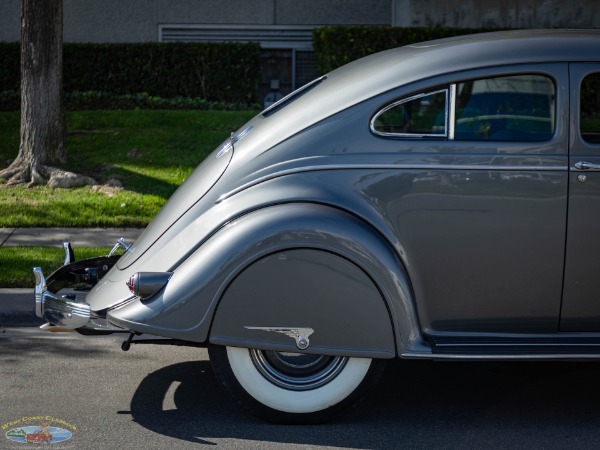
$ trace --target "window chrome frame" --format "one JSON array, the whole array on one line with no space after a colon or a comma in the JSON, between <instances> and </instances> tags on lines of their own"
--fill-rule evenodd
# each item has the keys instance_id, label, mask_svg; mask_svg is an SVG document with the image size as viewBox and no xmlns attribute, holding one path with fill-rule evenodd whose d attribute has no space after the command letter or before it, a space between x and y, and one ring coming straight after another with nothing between
<instances>
[{"instance_id":1,"label":"window chrome frame","mask_svg":"<svg viewBox=\"0 0 600 450\"><path fill-rule=\"evenodd\" d=\"M399 100L388 105L374 114L370 122L370 131L376 135L384 137L394 137L418 139L421 138L449 138L450 122L450 115L454 114L449 112L450 104L449 104L452 99L451 91L453 86L455 92L455 85L436 90L424 92ZM375 130L375 122L379 116L392 109L402 104L410 102L426 96L430 96L444 92L445 94L445 102L444 133L428 133L424 134L416 133L408 133L386 132Z\"/></svg>"},{"instance_id":2,"label":"window chrome frame","mask_svg":"<svg viewBox=\"0 0 600 450\"><path fill-rule=\"evenodd\" d=\"M451 84L449 87L449 96L447 116L447 123L448 121L447 130L447 136L448 140L455 140L455 130L456 98L456 84Z\"/></svg>"},{"instance_id":3,"label":"window chrome frame","mask_svg":"<svg viewBox=\"0 0 600 450\"><path fill-rule=\"evenodd\" d=\"M275 113L315 87L325 80L327 79L327 75L323 75L302 86L279 100L262 111L260 115L263 117L268 117Z\"/></svg>"}]
</instances>

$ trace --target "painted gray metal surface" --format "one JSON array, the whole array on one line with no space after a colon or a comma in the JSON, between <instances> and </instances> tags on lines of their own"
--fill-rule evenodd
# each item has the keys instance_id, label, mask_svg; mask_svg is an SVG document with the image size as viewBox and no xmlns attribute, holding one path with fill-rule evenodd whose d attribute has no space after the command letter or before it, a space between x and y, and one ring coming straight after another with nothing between
<instances>
[{"instance_id":1,"label":"painted gray metal surface","mask_svg":"<svg viewBox=\"0 0 600 450\"><path fill-rule=\"evenodd\" d=\"M255 329L259 327L268 328L275 326L299 327L304 324L315 331L310 337L310 345L307 349L308 353L324 354L345 352L344 356L369 356L378 352L383 359L395 357L394 335L387 306L377 287L365 273L350 261L327 251L301 248L271 254L254 263L242 272L228 288L220 302L214 318L210 341L219 345L244 346L255 341L257 348L297 351L295 341L285 334Z\"/></svg>"},{"instance_id":2,"label":"painted gray metal surface","mask_svg":"<svg viewBox=\"0 0 600 450\"><path fill-rule=\"evenodd\" d=\"M600 266L600 239L598 231L600 220L600 172L578 171L574 165L581 161L586 161L595 164L600 163L600 146L585 142L581 137L579 131L579 121L580 97L578 93L579 85L585 76L593 72L600 72L600 63L571 65L571 115L574 119L571 125L570 158L571 173L570 178L568 222L566 265L560 331L600 331L600 310L599 306L600 278L597 271ZM578 177L583 174L585 178L584 182L579 181Z\"/></svg>"},{"instance_id":3,"label":"painted gray metal surface","mask_svg":"<svg viewBox=\"0 0 600 450\"><path fill-rule=\"evenodd\" d=\"M387 243L365 223L342 211L317 204L293 202L264 208L248 214L223 228L186 260L174 274L165 290L149 302L135 302L110 312L109 317L116 324L142 332L153 330L161 335L203 342L208 338L213 315L224 292L241 273L255 262L275 253L293 249L312 249L337 255L353 263L367 274L381 293L381 308L391 311L388 320L399 339L398 345L407 351L422 351L415 312L405 274L396 256ZM332 339L323 343L321 347L329 346L330 350L346 348L347 334L334 327L330 331L316 330ZM356 298L351 304L362 312L356 315L357 322L365 315L374 317L376 310L362 306ZM395 344L388 334L387 345L377 349L377 356L385 355ZM363 329L364 333L373 335L373 339L386 331L386 324L377 329ZM255 280L256 285L275 282L269 275ZM249 292L246 301L250 305L263 301ZM222 337L236 338L229 327ZM282 296L281 309L289 306ZM306 314L311 314L312 308L306 307ZM305 315L297 320L309 320ZM337 304L340 299L331 298ZM312 300L307 296L308 305Z\"/></svg>"},{"instance_id":4,"label":"painted gray metal surface","mask_svg":"<svg viewBox=\"0 0 600 450\"><path fill-rule=\"evenodd\" d=\"M600 33L554 32L509 32L428 43L380 53L333 72L322 83L269 117L259 115L241 128L255 127L228 152L231 161L217 161L216 151L180 189L135 244L133 253L125 257L91 292L87 301L99 312L131 296L124 282L135 272L173 272L173 276L161 293L145 302L135 301L107 313L115 324L137 331L202 342L213 336L217 342L277 349L294 344L285 336L257 338L242 326L298 326L314 328L321 352L381 357L393 348L404 356L432 355L424 336L442 341L450 336L557 335L558 329L596 331L600 309L595 300L595 280L582 287L578 271L592 277L599 251L585 252L586 237L594 232L595 203L600 182L592 173L588 183L576 185L574 165L580 155L599 163L598 147L577 141L578 124L568 121L579 113L574 98L578 89L569 78L569 67L598 68L577 62L600 60ZM553 80L556 91L556 127L552 140L541 142L504 142L382 138L371 133L368 122L377 111L394 100L462 80L524 73L542 74ZM273 302L273 291L253 299L248 279L239 274L255 274L257 287L273 283L281 292L281 310L290 306L285 286L254 265L273 255L299 248L343 258L367 276L381 294L395 342L384 329L372 331L375 344L359 346L334 319L326 332L313 327L308 316L299 315L299 323L270 323L276 316L264 303ZM239 304L255 313L253 323L263 311L269 322L243 324L229 312ZM356 307L354 328L362 316L378 322L382 313L363 307L355 296L348 303ZM293 299L316 297L309 284L305 292L293 290ZM322 307L327 311L339 308L339 297L323 294L333 302ZM225 292L237 292L225 302L221 312L218 307ZM578 245L567 251L565 266L565 239ZM565 293L560 292L565 272ZM321 262L328 267L329 255Z\"/></svg>"}]
</instances>

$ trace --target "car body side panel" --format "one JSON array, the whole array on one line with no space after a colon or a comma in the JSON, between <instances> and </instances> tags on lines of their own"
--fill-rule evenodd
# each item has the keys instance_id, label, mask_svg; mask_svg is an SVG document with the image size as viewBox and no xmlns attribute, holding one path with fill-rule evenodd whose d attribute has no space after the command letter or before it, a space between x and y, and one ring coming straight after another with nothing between
<instances>
[{"instance_id":1,"label":"car body side panel","mask_svg":"<svg viewBox=\"0 0 600 450\"><path fill-rule=\"evenodd\" d=\"M600 239L598 235L598 223L600 219L600 174L598 170L581 169L576 166L583 162L600 165L600 143L585 140L581 135L582 123L581 111L591 106L581 102L594 100L592 94L581 92L583 80L591 75L600 73L600 63L571 65L571 95L570 176L567 245L565 275L560 331L595 332L600 331L600 303L598 299L600 290L600 277L598 277L598 268L600 264Z\"/></svg>"},{"instance_id":2,"label":"car body side panel","mask_svg":"<svg viewBox=\"0 0 600 450\"><path fill-rule=\"evenodd\" d=\"M509 170L505 159L476 164L467 169L457 165L453 168L451 158L444 158L450 164L432 163L436 159L429 156L428 169L419 166L418 158L411 158L412 164L392 164L388 167L366 169L359 166L326 170L322 168L269 180L237 195L265 199L272 193L297 197L351 211L379 232L390 244L406 271L414 293L420 327L428 333L541 333L557 331L563 266L566 213L567 171L566 157L546 158L550 165L528 170ZM553 168L565 164L564 169Z\"/></svg>"},{"instance_id":3,"label":"car body side panel","mask_svg":"<svg viewBox=\"0 0 600 450\"><path fill-rule=\"evenodd\" d=\"M281 141L275 147L259 149L261 140L254 141L273 118L285 114L286 109L267 119L252 121L257 128L236 146L225 176L126 271L111 271L91 294L92 309L97 311L96 300L105 291L108 298L116 298L112 290L126 296L125 280L135 271L175 271L173 278L159 297L144 304L136 302L109 313L131 329L203 342L218 300L233 277L251 263L274 251L303 247L303 240L286 242L285 235L297 235L296 208L290 217L280 204L296 202L328 205L340 215L356 219L370 230L352 233L351 221L339 219L334 238L328 238L325 245L314 231L321 228L322 215L303 216L317 249L337 244L329 250L350 260L367 273L382 292L390 310L399 346L406 350L421 345L420 333L541 333L557 331L564 255L568 170L568 73L566 64L520 65L449 74L401 87L358 104ZM380 138L369 132L367 118L394 99L438 85L465 79L534 72L548 75L556 82L556 130L552 140L541 142L464 142L458 141ZM370 233L384 243L389 256L376 250L369 270L362 259L338 251L348 237L358 242ZM394 277L409 288L386 287L387 279Z\"/></svg>"}]
</instances>

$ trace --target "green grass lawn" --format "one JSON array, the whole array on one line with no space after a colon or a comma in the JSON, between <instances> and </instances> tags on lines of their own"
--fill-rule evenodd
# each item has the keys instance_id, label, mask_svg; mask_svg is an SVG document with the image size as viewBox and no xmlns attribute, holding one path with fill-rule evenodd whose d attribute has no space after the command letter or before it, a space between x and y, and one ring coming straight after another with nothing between
<instances>
[{"instance_id":1,"label":"green grass lawn","mask_svg":"<svg viewBox=\"0 0 600 450\"><path fill-rule=\"evenodd\" d=\"M62 266L64 259L64 249L60 246L54 247L4 247L0 248L0 282L0 288L31 287L33 293L33 287L35 283L35 278L33 274L32 268L38 266L42 268L45 275L47 276L57 269ZM111 248L76 248L75 253L77 260L89 258L108 254Z\"/></svg>"},{"instance_id":2,"label":"green grass lawn","mask_svg":"<svg viewBox=\"0 0 600 450\"><path fill-rule=\"evenodd\" d=\"M126 110L122 111L80 111L67 113L67 146L68 160L65 169L91 176L101 183L112 177L119 178L125 187L121 191L99 192L90 187L66 190L43 187L0 187L0 227L145 227L190 172L221 142L244 123L255 115L256 111L182 111ZM19 112L0 112L0 168L4 168L19 152Z\"/></svg>"}]
</instances>

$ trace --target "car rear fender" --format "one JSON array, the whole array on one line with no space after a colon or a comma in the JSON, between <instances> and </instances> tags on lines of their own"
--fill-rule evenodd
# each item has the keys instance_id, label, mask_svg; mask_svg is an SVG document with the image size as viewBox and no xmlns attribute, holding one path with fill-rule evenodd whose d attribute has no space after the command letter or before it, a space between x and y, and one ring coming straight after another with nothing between
<instances>
[{"instance_id":1,"label":"car rear fender","mask_svg":"<svg viewBox=\"0 0 600 450\"><path fill-rule=\"evenodd\" d=\"M171 279L161 292L148 301L131 303L110 313L110 321L132 330L203 343L210 338L211 343L276 350L297 351L296 339L281 331L266 331L265 328L313 328L306 352L372 357L393 357L397 353L421 349L421 340L409 283L401 263L389 244L368 224L356 217L336 208L310 203L286 203L256 210L229 222L202 245L174 270Z\"/></svg>"},{"instance_id":2,"label":"car rear fender","mask_svg":"<svg viewBox=\"0 0 600 450\"><path fill-rule=\"evenodd\" d=\"M370 226L354 216L335 208L313 204L289 204L268 208L268 213L279 212L277 219L269 224L270 231L266 237L262 228L256 230L259 236L261 251L255 254L251 262L241 269L227 286L217 307L210 333L210 342L215 344L273 350L366 357L391 358L407 346L413 345L414 336L418 336L418 327L407 278L399 260L385 240Z\"/></svg>"}]
</instances>

